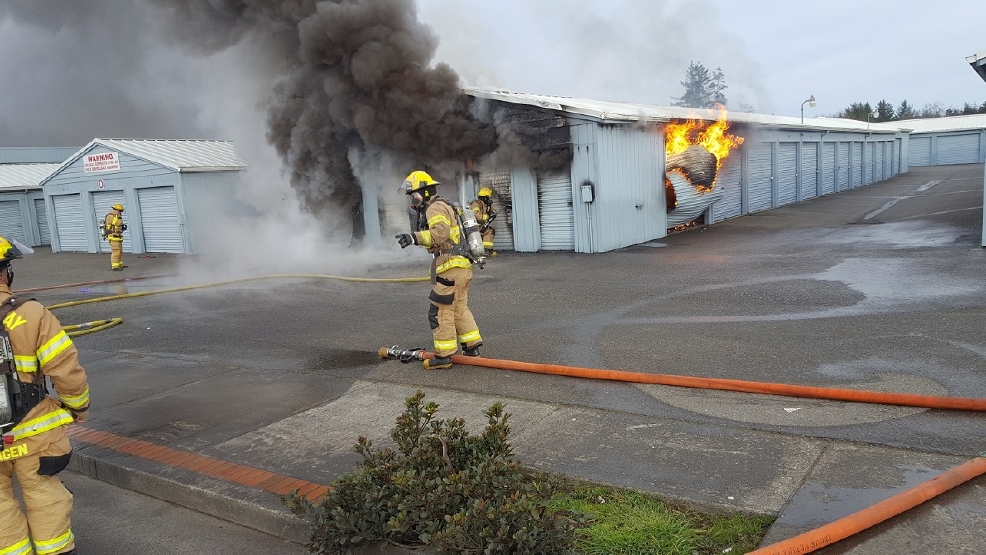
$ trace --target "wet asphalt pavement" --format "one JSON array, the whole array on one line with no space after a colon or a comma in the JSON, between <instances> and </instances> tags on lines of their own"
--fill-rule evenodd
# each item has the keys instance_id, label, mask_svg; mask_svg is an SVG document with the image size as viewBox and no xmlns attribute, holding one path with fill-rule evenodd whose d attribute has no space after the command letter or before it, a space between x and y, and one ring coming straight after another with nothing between
<instances>
[{"instance_id":1,"label":"wet asphalt pavement","mask_svg":"<svg viewBox=\"0 0 986 555\"><path fill-rule=\"evenodd\" d=\"M30 293L46 304L192 285L204 287L55 309L64 325L120 316L123 325L75 339L91 381L93 409L86 426L326 484L358 462L350 447L361 434L383 444L405 398L421 388L449 416L461 416L478 428L492 402L505 402L512 417L515 450L520 462L601 482L632 487L709 507L779 515L765 545L852 513L986 451L986 417L982 413L854 403L578 379L458 365L450 371L426 371L419 365L380 360L376 350L383 346L431 347L427 318L427 282L355 282L299 275L212 285L238 276L223 259L158 255L151 259L128 256L126 272L109 272L107 256L40 250L17 264L17 289L125 277L167 275L156 279L52 289ZM502 253L476 273L469 300L484 337L486 357L629 371L961 397L986 398L986 252L982 247L983 166L920 167L887 181L604 254ZM985 550L986 480L980 477L926 504L818 553L979 553ZM215 506L230 498L277 512L278 504L214 481L77 443L78 468L108 464L107 479L136 487L157 477L169 483L150 492L192 507L203 491L212 495L200 510L235 520ZM327 255L305 265L266 263L253 274L287 273L388 278L423 277L428 263L424 252L401 251L395 242L359 254ZM265 531L297 538L297 527L276 525Z\"/></svg>"}]
</instances>

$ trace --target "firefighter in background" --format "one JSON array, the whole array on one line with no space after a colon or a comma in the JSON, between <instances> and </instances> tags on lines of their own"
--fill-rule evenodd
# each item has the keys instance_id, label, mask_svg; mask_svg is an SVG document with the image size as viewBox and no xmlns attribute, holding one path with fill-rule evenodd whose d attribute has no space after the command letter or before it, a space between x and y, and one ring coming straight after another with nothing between
<instances>
[{"instance_id":1,"label":"firefighter in background","mask_svg":"<svg viewBox=\"0 0 986 555\"><path fill-rule=\"evenodd\" d=\"M116 271L120 271L127 267L123 262L122 258L123 248L122 244L123 240L123 232L128 228L124 222L122 216L124 209L123 205L118 203L113 205L111 211L104 217L104 235L110 244L111 250L111 270Z\"/></svg>"},{"instance_id":2,"label":"firefighter in background","mask_svg":"<svg viewBox=\"0 0 986 555\"><path fill-rule=\"evenodd\" d=\"M495 230L492 226L492 222L496 218L497 214L492 205L492 189L488 187L484 187L479 190L476 199L469 204L469 208L473 210L482 235L483 247L490 256L495 256L496 252L493 249L495 234Z\"/></svg>"},{"instance_id":3,"label":"firefighter in background","mask_svg":"<svg viewBox=\"0 0 986 555\"><path fill-rule=\"evenodd\" d=\"M400 234L395 237L403 249L411 245L424 246L433 256L431 267L432 290L429 296L431 304L428 315L433 335L435 357L422 361L425 369L439 369L452 367L451 356L462 346L463 354L469 356L479 356L479 347L483 344L479 329L468 306L468 292L473 273L471 260L465 256L468 249L454 206L437 194L438 183L425 171L413 171L405 180L401 190L411 197L412 207L424 214L420 228L410 234Z\"/></svg>"},{"instance_id":4,"label":"firefighter in background","mask_svg":"<svg viewBox=\"0 0 986 555\"><path fill-rule=\"evenodd\" d=\"M0 237L0 316L4 326L0 333L0 351L5 351L8 337L12 353L11 361L5 352L0 363L0 378L6 386L0 400L0 436L2 440L0 457L0 554L58 554L74 552L75 542L70 523L73 497L56 475L66 467L70 459L72 448L66 433L66 424L86 421L89 405L89 392L85 370L79 364L77 350L56 317L37 301L13 296L10 289L13 279L11 260L21 258L21 252L5 238ZM14 476L22 493L24 512L14 493ZM47 396L46 380L50 380L57 397Z\"/></svg>"}]
</instances>

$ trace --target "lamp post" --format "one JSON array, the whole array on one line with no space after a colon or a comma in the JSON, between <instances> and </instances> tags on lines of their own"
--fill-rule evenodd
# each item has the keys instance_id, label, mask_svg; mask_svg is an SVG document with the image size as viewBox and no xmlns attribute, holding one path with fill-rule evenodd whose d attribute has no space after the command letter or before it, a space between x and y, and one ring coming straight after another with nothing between
<instances>
[{"instance_id":1,"label":"lamp post","mask_svg":"<svg viewBox=\"0 0 986 555\"><path fill-rule=\"evenodd\" d=\"M879 113L876 111L872 111L874 112L869 112L867 115L867 128L868 130L870 126L870 122L871 116L874 120L879 117Z\"/></svg>"},{"instance_id":2,"label":"lamp post","mask_svg":"<svg viewBox=\"0 0 986 555\"><path fill-rule=\"evenodd\" d=\"M810 107L813 108L816 106L816 100L813 94L810 98L804 101L801 106L801 123L804 124L804 106L806 103L810 103Z\"/></svg>"}]
</instances>

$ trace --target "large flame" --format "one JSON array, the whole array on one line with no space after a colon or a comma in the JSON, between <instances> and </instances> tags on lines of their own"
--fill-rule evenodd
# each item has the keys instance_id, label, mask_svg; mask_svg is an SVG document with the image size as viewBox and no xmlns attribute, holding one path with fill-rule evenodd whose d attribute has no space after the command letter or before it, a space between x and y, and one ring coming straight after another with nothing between
<instances>
[{"instance_id":1,"label":"large flame","mask_svg":"<svg viewBox=\"0 0 986 555\"><path fill-rule=\"evenodd\" d=\"M691 145L696 144L702 146L716 157L717 163L717 170L721 168L724 160L730 152L744 142L743 138L728 133L729 126L726 120L727 111L723 105L716 105L719 112L718 120L711 124L697 120L688 120L682 123L669 123L665 128L666 144L666 153L669 155L685 151Z\"/></svg>"}]
</instances>

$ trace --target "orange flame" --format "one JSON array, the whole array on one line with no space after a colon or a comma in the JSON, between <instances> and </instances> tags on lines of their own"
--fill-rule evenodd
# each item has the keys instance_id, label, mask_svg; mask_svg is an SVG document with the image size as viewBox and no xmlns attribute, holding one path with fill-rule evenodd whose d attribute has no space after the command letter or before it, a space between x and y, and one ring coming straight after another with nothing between
<instances>
[{"instance_id":1,"label":"orange flame","mask_svg":"<svg viewBox=\"0 0 986 555\"><path fill-rule=\"evenodd\" d=\"M666 153L669 155L682 152L693 144L701 145L717 158L717 170L721 168L724 160L730 152L744 142L743 138L728 133L729 126L726 120L727 110L721 105L716 105L719 112L717 122L710 124L696 120L688 120L682 123L668 123L665 129L666 141Z\"/></svg>"}]
</instances>

